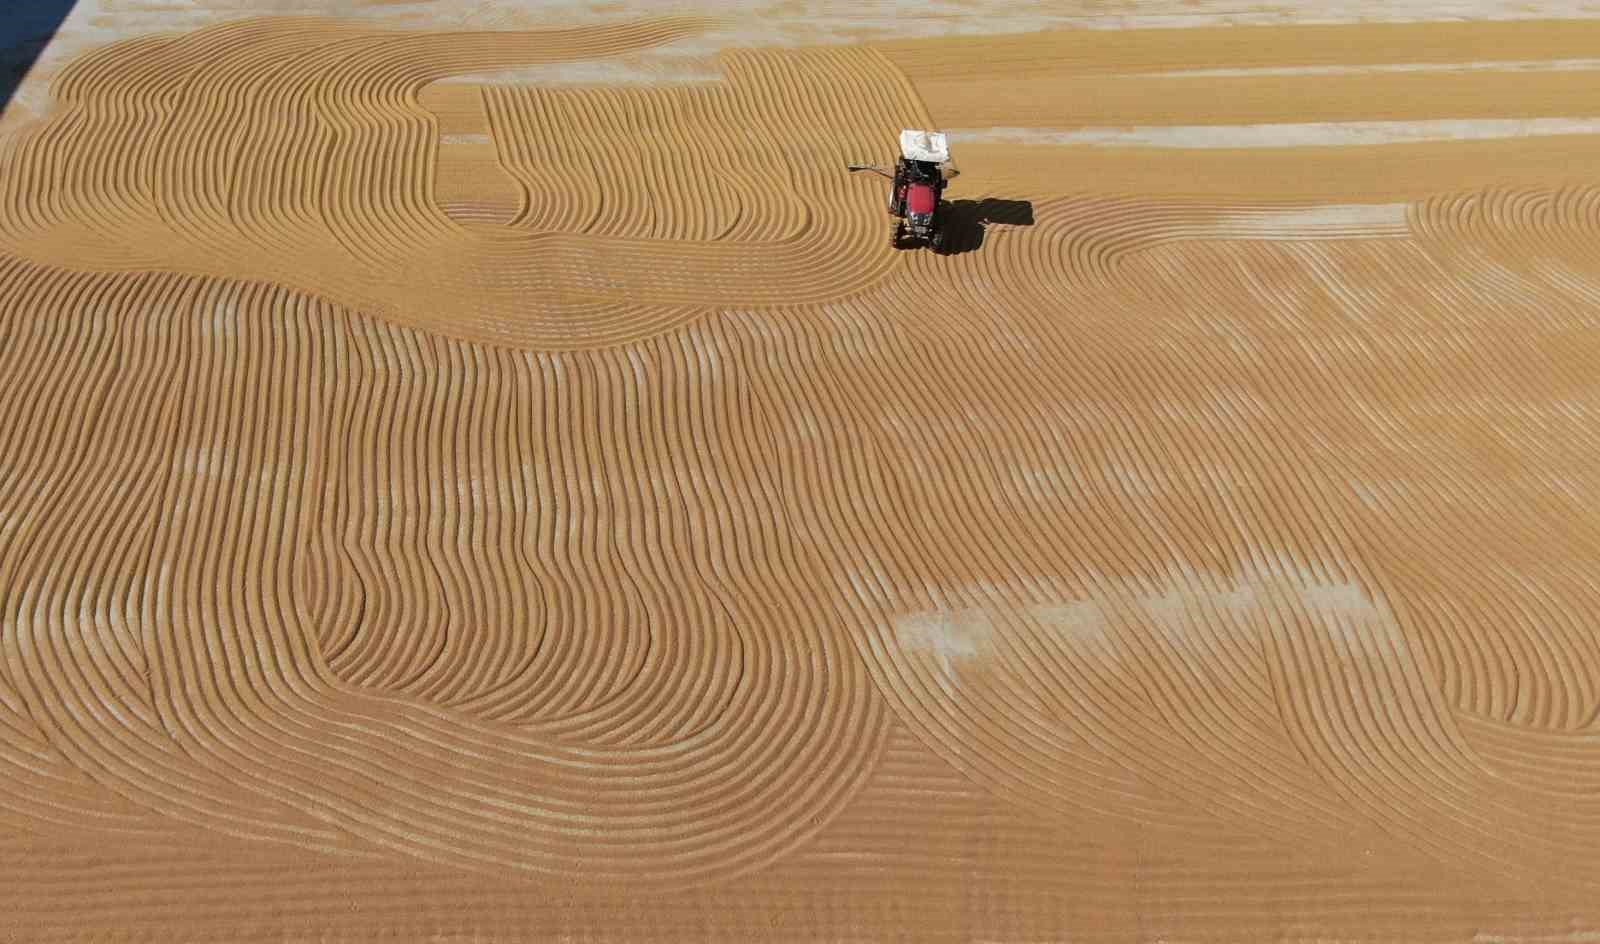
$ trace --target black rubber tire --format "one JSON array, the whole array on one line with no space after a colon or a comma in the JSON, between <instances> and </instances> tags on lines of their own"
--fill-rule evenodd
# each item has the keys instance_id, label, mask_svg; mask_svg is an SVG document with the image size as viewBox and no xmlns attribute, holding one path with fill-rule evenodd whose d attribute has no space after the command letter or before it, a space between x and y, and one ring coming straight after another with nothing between
<instances>
[{"instance_id":1,"label":"black rubber tire","mask_svg":"<svg viewBox=\"0 0 1600 944\"><path fill-rule=\"evenodd\" d=\"M933 233L930 239L929 243L934 252L941 253L944 251L946 242L946 231L942 228L937 228Z\"/></svg>"}]
</instances>

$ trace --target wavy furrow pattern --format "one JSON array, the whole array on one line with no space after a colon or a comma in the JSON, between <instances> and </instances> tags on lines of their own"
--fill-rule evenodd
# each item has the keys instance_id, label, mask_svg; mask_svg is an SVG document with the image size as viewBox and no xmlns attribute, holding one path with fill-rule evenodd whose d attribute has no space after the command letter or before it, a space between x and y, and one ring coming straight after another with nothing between
<instances>
[{"instance_id":1,"label":"wavy furrow pattern","mask_svg":"<svg viewBox=\"0 0 1600 944\"><path fill-rule=\"evenodd\" d=\"M356 856L397 851L456 866L560 875L575 869L656 883L701 880L764 863L813 832L859 786L883 736L884 715L841 628L804 604L808 555L788 540L772 487L727 476L762 467L759 431L726 400L660 394L716 386L716 368L680 339L640 354L635 368L595 377L591 367L465 347L359 320L334 307L269 286L171 277L54 276L16 261L7 265L7 354L60 386L6 401L8 492L4 565L6 681L39 730L16 730L15 748L35 747L47 776L82 770L109 793L93 811L121 797L194 825ZM695 454L663 452L663 437L699 429ZM708 519L682 503L698 491L727 496ZM754 532L779 546L752 557ZM519 456L517 442L549 451Z\"/></svg>"},{"instance_id":2,"label":"wavy furrow pattern","mask_svg":"<svg viewBox=\"0 0 1600 944\"><path fill-rule=\"evenodd\" d=\"M793 451L798 507L836 511L807 517L818 545L839 549L838 588L875 617L857 645L896 712L941 757L998 796L1065 822L1124 817L1200 844L1215 817L1337 858L1368 839L1395 863L1423 850L1436 869L1493 861L1498 875L1587 885L1591 873L1573 864L1550 876L1551 857L1583 862L1593 755L1583 753L1597 707L1587 603L1594 532L1582 459L1595 443L1583 420L1590 385L1573 370L1593 343L1584 268L1537 263L1516 280L1478 261L1483 251L1472 235L1382 232L1261 235L1261 214L1302 221L1304 210L1142 208L1131 201L1109 228L1082 220L1082 202L1038 204L1032 229L995 228L978 254L914 260L919 280L940 286L909 309L888 290L797 317L772 336L793 379L773 391L773 410L795 412L787 426L834 431L825 447ZM1310 716L1335 692L1349 705L1346 726L1394 723L1389 735L1336 741ZM1348 668L1366 651L1396 679L1369 690ZM1582 246L1585 219L1543 222L1550 244ZM844 420L807 424L802 412L818 405ZM1546 204L1585 206L1574 194L1553 193ZM1433 729L1432 741L1405 743L1407 732Z\"/></svg>"},{"instance_id":3,"label":"wavy furrow pattern","mask_svg":"<svg viewBox=\"0 0 1600 944\"><path fill-rule=\"evenodd\" d=\"M879 151L876 128L930 123L903 77L871 49L741 52L725 57L726 83L706 88L543 91L484 87L484 105L501 167L523 188L522 206L511 228L462 220L446 211L433 194L439 145L438 120L418 99L427 83L455 74L515 65L617 55L690 35L705 24L690 20L535 33L417 35L305 20L250 20L177 37L132 41L100 50L65 70L57 82L58 115L6 155L0 225L8 250L41 261L68 255L87 269L161 269L272 281L309 290L402 323L457 337L546 349L592 346L652 335L700 316L712 305L763 306L844 296L882 279L895 263L872 181L838 174L845 161Z\"/></svg>"},{"instance_id":4,"label":"wavy furrow pattern","mask_svg":"<svg viewBox=\"0 0 1600 944\"><path fill-rule=\"evenodd\" d=\"M879 153L881 129L935 123L910 81L870 47L722 52L720 82L636 87L470 85L428 97L428 84L469 71L615 56L693 36L706 24L686 19L532 33L410 34L300 18L253 20L96 50L61 75L58 111L0 148L0 835L16 876L25 939L47 939L76 876L80 914L152 940L193 912L219 937L378 936L344 905L365 895L392 903L380 931L403 938L613 937L617 926L654 938L1184 939L1493 937L1507 914L1530 936L1590 907L1600 880L1600 583L1595 361L1600 357L1600 187L1509 185L1404 202L1274 202L1049 191L1006 213L998 197L962 205L980 230L950 254L891 252L878 182L841 174L843 161ZM501 177L456 203L436 199L441 148L458 148ZM234 881L268 888L247 903L220 901ZM157 874L165 896L132 899Z\"/></svg>"}]
</instances>

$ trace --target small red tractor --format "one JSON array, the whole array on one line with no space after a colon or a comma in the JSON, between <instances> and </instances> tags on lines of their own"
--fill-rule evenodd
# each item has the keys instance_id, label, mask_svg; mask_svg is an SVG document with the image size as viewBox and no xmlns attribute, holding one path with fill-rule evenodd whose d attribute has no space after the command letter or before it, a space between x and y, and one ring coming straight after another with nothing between
<instances>
[{"instance_id":1,"label":"small red tractor","mask_svg":"<svg viewBox=\"0 0 1600 944\"><path fill-rule=\"evenodd\" d=\"M946 241L946 231L941 225L939 209L943 192L948 182L945 167L950 160L946 134L907 129L901 132L900 140L902 156L897 160L893 173L875 165L849 164L850 171L868 170L892 179L892 185L888 199L888 211L895 219L891 235L891 245L898 249L908 245L927 245L937 252L942 250Z\"/></svg>"}]
</instances>

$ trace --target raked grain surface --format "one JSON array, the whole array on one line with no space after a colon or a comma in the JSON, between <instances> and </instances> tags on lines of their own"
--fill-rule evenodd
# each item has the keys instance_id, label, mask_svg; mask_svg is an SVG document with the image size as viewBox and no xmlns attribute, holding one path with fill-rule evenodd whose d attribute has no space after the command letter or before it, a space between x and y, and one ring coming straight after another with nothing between
<instances>
[{"instance_id":1,"label":"raked grain surface","mask_svg":"<svg viewBox=\"0 0 1600 944\"><path fill-rule=\"evenodd\" d=\"M721 48L682 81L555 81L549 66L614 61L726 27L717 19L678 16L536 30L392 31L375 19L243 18L103 45L61 68L49 109L0 137L0 880L0 931L17 941L1589 940L1600 921L1600 380L1600 103L1590 21L1064 32ZM902 125L959 131L952 253L892 251L880 180L843 174L846 160L885 158Z\"/></svg>"}]
</instances>

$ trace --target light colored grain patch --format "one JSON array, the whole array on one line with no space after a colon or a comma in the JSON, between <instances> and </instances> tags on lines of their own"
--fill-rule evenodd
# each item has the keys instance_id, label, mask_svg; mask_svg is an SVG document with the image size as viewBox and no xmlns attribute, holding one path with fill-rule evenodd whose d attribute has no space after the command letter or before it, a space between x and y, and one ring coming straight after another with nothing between
<instances>
[{"instance_id":1,"label":"light colored grain patch","mask_svg":"<svg viewBox=\"0 0 1600 944\"><path fill-rule=\"evenodd\" d=\"M1182 69L1138 74L1185 80L1204 78L1242 78L1282 76L1441 73L1491 71L1504 72L1568 72L1600 70L1600 59L1583 58L1547 60L1499 60L1438 63L1391 63L1375 64L1202 69Z\"/></svg>"},{"instance_id":2,"label":"light colored grain patch","mask_svg":"<svg viewBox=\"0 0 1600 944\"><path fill-rule=\"evenodd\" d=\"M1066 129L1002 127L945 129L953 142L1008 143L1095 147L1131 147L1181 149L1238 149L1323 147L1483 140L1600 134L1600 116L1517 119L1435 119L1431 120L1274 123L1239 125L1152 125L1121 127L1100 126Z\"/></svg>"},{"instance_id":3,"label":"light colored grain patch","mask_svg":"<svg viewBox=\"0 0 1600 944\"><path fill-rule=\"evenodd\" d=\"M1353 583L1336 584L1312 584L1301 588L1299 592L1300 598L1305 605L1314 611L1352 617L1375 618L1380 615L1378 609L1359 586Z\"/></svg>"},{"instance_id":4,"label":"light colored grain patch","mask_svg":"<svg viewBox=\"0 0 1600 944\"><path fill-rule=\"evenodd\" d=\"M1028 615L1062 639L1071 643L1088 643L1103 645L1109 641L1108 624L1105 612L1099 604L1093 601L1071 601L1038 605L1028 608Z\"/></svg>"},{"instance_id":5,"label":"light colored grain patch","mask_svg":"<svg viewBox=\"0 0 1600 944\"><path fill-rule=\"evenodd\" d=\"M990 616L986 610L973 608L960 610L935 610L911 614L896 621L895 630L897 643L903 651L930 655L948 667L954 660L972 660L987 652L991 645L993 628Z\"/></svg>"},{"instance_id":6,"label":"light colored grain patch","mask_svg":"<svg viewBox=\"0 0 1600 944\"><path fill-rule=\"evenodd\" d=\"M1344 238L1405 237L1409 235L1406 203L1385 203L1380 204L1335 204L1302 208L1245 210L1231 212L1221 217L1217 225L1227 236L1238 238Z\"/></svg>"}]
</instances>

